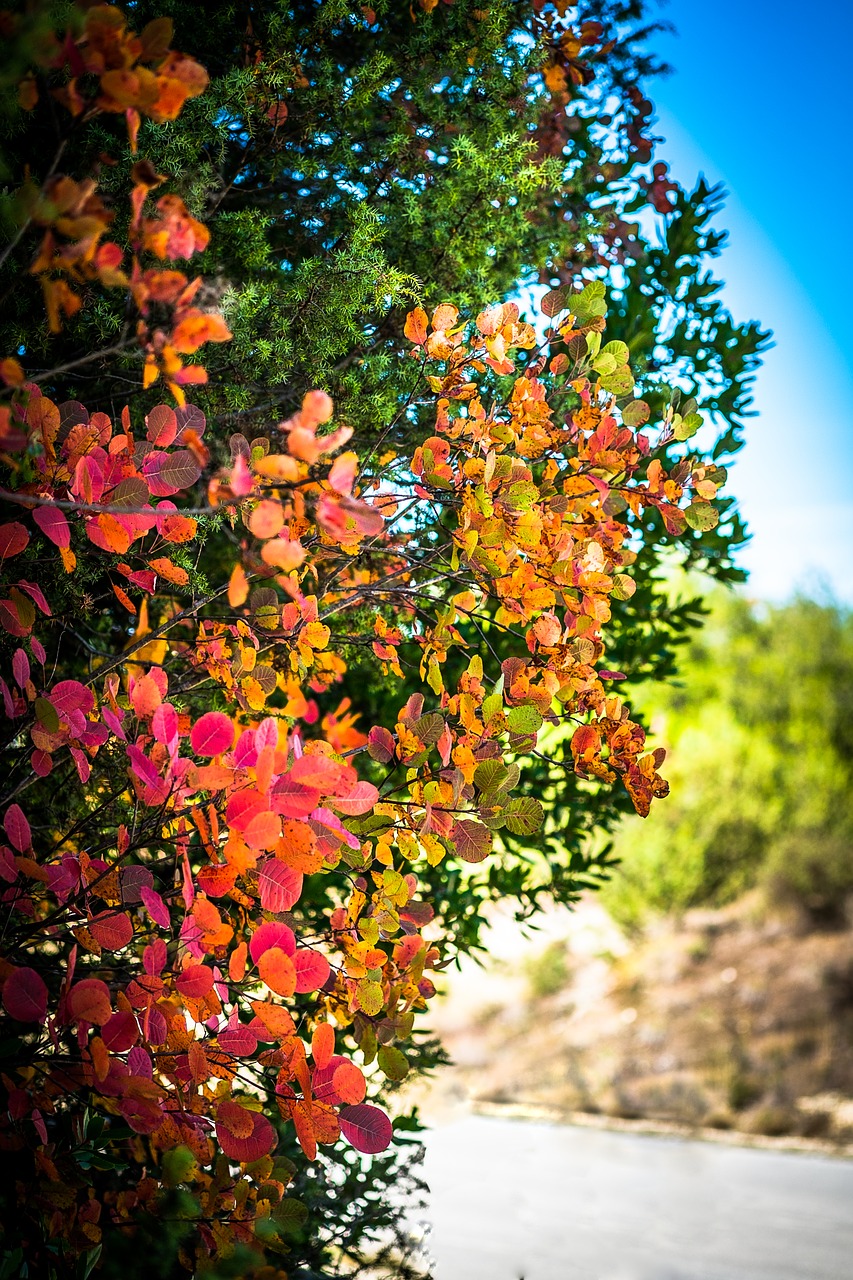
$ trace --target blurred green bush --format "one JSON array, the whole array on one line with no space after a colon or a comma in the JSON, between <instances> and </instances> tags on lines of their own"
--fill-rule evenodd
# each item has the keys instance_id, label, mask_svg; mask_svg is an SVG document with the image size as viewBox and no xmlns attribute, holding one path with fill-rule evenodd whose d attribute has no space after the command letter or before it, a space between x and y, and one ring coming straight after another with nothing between
<instances>
[{"instance_id":1,"label":"blurred green bush","mask_svg":"<svg viewBox=\"0 0 853 1280\"><path fill-rule=\"evenodd\" d=\"M672 794L647 821L627 818L616 837L615 851L622 863L604 891L604 902L621 926L635 930L658 914L677 914L693 906L720 906L758 885L775 904L797 904L815 923L840 924L853 891L853 613L836 605L803 598L783 606L760 605L729 595L714 599L707 627L692 641L682 661L678 683L673 682L663 700L657 687L652 730L670 752L664 772L672 783Z\"/></svg>"}]
</instances>

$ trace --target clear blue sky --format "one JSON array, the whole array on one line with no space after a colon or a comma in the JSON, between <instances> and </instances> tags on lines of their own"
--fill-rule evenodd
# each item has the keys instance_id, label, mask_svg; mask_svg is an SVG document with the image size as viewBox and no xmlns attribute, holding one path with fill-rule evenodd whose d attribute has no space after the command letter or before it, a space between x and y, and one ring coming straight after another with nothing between
<instances>
[{"instance_id":1,"label":"clear blue sky","mask_svg":"<svg viewBox=\"0 0 853 1280\"><path fill-rule=\"evenodd\" d=\"M691 184L700 170L711 180L723 180L731 196L719 223L730 231L730 244L720 261L728 305L738 319L756 318L774 330L776 342L756 385L757 418L750 422L747 446L732 471L731 482L755 537L741 562L751 570L751 594L779 599L800 587L818 591L822 580L839 598L853 605L853 238L850 225L853 200L853 0L830 0L812 11L785 0L652 0L652 12L676 25L677 34L655 37L655 49L675 68L672 75L651 85L665 142L658 151L682 182Z\"/></svg>"}]
</instances>

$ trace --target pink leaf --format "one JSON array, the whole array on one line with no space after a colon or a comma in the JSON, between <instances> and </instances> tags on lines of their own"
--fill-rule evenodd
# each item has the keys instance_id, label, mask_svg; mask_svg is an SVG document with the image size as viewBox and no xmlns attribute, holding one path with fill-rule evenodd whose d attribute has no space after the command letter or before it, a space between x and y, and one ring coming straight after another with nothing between
<instances>
[{"instance_id":1,"label":"pink leaf","mask_svg":"<svg viewBox=\"0 0 853 1280\"><path fill-rule=\"evenodd\" d=\"M74 710L80 710L86 716L94 707L94 696L91 690L76 680L65 680L57 683L50 692L49 697L61 718L67 719L70 712Z\"/></svg>"},{"instance_id":2,"label":"pink leaf","mask_svg":"<svg viewBox=\"0 0 853 1280\"><path fill-rule=\"evenodd\" d=\"M163 939L157 938L144 948L142 957L144 972L150 976L159 976L166 966L168 956L166 945Z\"/></svg>"},{"instance_id":3,"label":"pink leaf","mask_svg":"<svg viewBox=\"0 0 853 1280\"><path fill-rule=\"evenodd\" d=\"M38 1108L34 1108L31 1117L33 1123L43 1143L48 1143L48 1132L42 1112Z\"/></svg>"},{"instance_id":4,"label":"pink leaf","mask_svg":"<svg viewBox=\"0 0 853 1280\"><path fill-rule=\"evenodd\" d=\"M4 819L4 826L8 837L15 849L22 853L31 848L31 834L29 824L20 806L12 803L7 809Z\"/></svg>"},{"instance_id":5,"label":"pink leaf","mask_svg":"<svg viewBox=\"0 0 853 1280\"><path fill-rule=\"evenodd\" d=\"M12 661L12 669L14 678L16 682L21 689L25 688L30 679L30 664L26 651L20 648L15 651Z\"/></svg>"},{"instance_id":6,"label":"pink leaf","mask_svg":"<svg viewBox=\"0 0 853 1280\"><path fill-rule=\"evenodd\" d=\"M193 725L190 735L190 743L194 753L201 756L211 757L230 750L234 741L234 726L229 718L221 712L210 712L205 714Z\"/></svg>"},{"instance_id":7,"label":"pink leaf","mask_svg":"<svg viewBox=\"0 0 853 1280\"><path fill-rule=\"evenodd\" d=\"M171 703L162 703L154 713L151 724L152 731L156 740L164 744L169 750L173 754L178 742L178 715Z\"/></svg>"},{"instance_id":8,"label":"pink leaf","mask_svg":"<svg viewBox=\"0 0 853 1280\"><path fill-rule=\"evenodd\" d=\"M155 923L164 928L170 928L171 921L168 909L160 894L149 888L144 887L139 890L142 901L151 918Z\"/></svg>"},{"instance_id":9,"label":"pink leaf","mask_svg":"<svg viewBox=\"0 0 853 1280\"><path fill-rule=\"evenodd\" d=\"M133 744L128 744L125 749L130 762L132 771L137 778L145 785L156 789L160 787L162 780L156 768L143 751Z\"/></svg>"},{"instance_id":10,"label":"pink leaf","mask_svg":"<svg viewBox=\"0 0 853 1280\"><path fill-rule=\"evenodd\" d=\"M33 512L33 520L47 538L59 548L64 549L70 547L71 535L71 529L66 515L61 509L49 506L37 507Z\"/></svg>"},{"instance_id":11,"label":"pink leaf","mask_svg":"<svg viewBox=\"0 0 853 1280\"><path fill-rule=\"evenodd\" d=\"M259 869L259 888L262 908L274 912L290 910L296 903L301 895L303 878L301 873L295 871L273 858L269 858Z\"/></svg>"},{"instance_id":12,"label":"pink leaf","mask_svg":"<svg viewBox=\"0 0 853 1280\"><path fill-rule=\"evenodd\" d=\"M374 785L366 781L359 781L346 796L333 799L330 803L340 812L352 816L362 815L372 810L379 798L379 792Z\"/></svg>"},{"instance_id":13,"label":"pink leaf","mask_svg":"<svg viewBox=\"0 0 853 1280\"><path fill-rule=\"evenodd\" d=\"M12 970L4 985L2 995L3 1004L7 1012L18 1021L43 1023L46 1017L48 992L46 985L38 973L32 968L24 967Z\"/></svg>"},{"instance_id":14,"label":"pink leaf","mask_svg":"<svg viewBox=\"0 0 853 1280\"><path fill-rule=\"evenodd\" d=\"M329 962L324 955L312 949L301 948L296 951L294 959L297 974L296 989L297 993L306 993L319 990L326 982L331 971Z\"/></svg>"},{"instance_id":15,"label":"pink leaf","mask_svg":"<svg viewBox=\"0 0 853 1280\"><path fill-rule=\"evenodd\" d=\"M391 1143L393 1132L390 1119L381 1109L364 1103L344 1107L339 1114L342 1133L355 1149L365 1154L376 1154L385 1150Z\"/></svg>"}]
</instances>

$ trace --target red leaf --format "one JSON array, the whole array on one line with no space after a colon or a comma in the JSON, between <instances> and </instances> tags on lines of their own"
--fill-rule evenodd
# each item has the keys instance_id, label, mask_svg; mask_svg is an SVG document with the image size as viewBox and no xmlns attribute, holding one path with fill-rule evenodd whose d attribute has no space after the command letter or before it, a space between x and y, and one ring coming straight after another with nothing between
<instances>
[{"instance_id":1,"label":"red leaf","mask_svg":"<svg viewBox=\"0 0 853 1280\"><path fill-rule=\"evenodd\" d=\"M105 983L99 979L84 979L72 986L68 996L68 1009L73 1021L84 1021L97 1025L105 1024L112 1015L112 1009L109 989Z\"/></svg>"},{"instance_id":2,"label":"red leaf","mask_svg":"<svg viewBox=\"0 0 853 1280\"><path fill-rule=\"evenodd\" d=\"M267 921L260 925L253 934L249 943L249 952L254 963L258 962L263 953L273 947L279 948L289 956L293 957L296 951L296 943L294 933L286 924L275 921Z\"/></svg>"},{"instance_id":3,"label":"red leaf","mask_svg":"<svg viewBox=\"0 0 853 1280\"><path fill-rule=\"evenodd\" d=\"M235 1027L230 1027L220 1033L218 1037L218 1044L221 1049L234 1056L247 1057L254 1055L257 1049L258 1037L250 1027L243 1025L239 1025Z\"/></svg>"},{"instance_id":4,"label":"red leaf","mask_svg":"<svg viewBox=\"0 0 853 1280\"><path fill-rule=\"evenodd\" d=\"M18 1021L42 1023L46 1019L48 993L46 985L38 973L33 968L23 967L12 970L3 987L2 998L3 1004L7 1012Z\"/></svg>"},{"instance_id":5,"label":"red leaf","mask_svg":"<svg viewBox=\"0 0 853 1280\"><path fill-rule=\"evenodd\" d=\"M30 539L30 534L24 525L18 522L8 522L0 526L0 560L13 557L25 549Z\"/></svg>"},{"instance_id":6,"label":"red leaf","mask_svg":"<svg viewBox=\"0 0 853 1280\"><path fill-rule=\"evenodd\" d=\"M365 1154L376 1154L385 1150L390 1144L393 1134L392 1125L387 1115L380 1109L367 1104L360 1104L346 1107L340 1112L340 1121L343 1134L355 1149Z\"/></svg>"},{"instance_id":7,"label":"red leaf","mask_svg":"<svg viewBox=\"0 0 853 1280\"><path fill-rule=\"evenodd\" d=\"M193 725L190 735L190 743L194 753L201 756L211 757L230 750L234 740L234 726L228 717L220 712L210 712L205 714Z\"/></svg>"},{"instance_id":8,"label":"red leaf","mask_svg":"<svg viewBox=\"0 0 853 1280\"><path fill-rule=\"evenodd\" d=\"M4 825L6 833L11 843L17 851L23 853L31 847L31 834L29 824L20 806L12 803L7 809L4 819Z\"/></svg>"},{"instance_id":9,"label":"red leaf","mask_svg":"<svg viewBox=\"0 0 853 1280\"><path fill-rule=\"evenodd\" d=\"M301 948L296 951L295 958L296 976L296 992L305 993L319 990L325 983L331 971L329 962L325 956L315 950L307 948Z\"/></svg>"},{"instance_id":10,"label":"red leaf","mask_svg":"<svg viewBox=\"0 0 853 1280\"><path fill-rule=\"evenodd\" d=\"M387 729L381 726L374 726L368 733L368 754L379 763L389 763L393 757L395 750L395 739Z\"/></svg>"},{"instance_id":11,"label":"red leaf","mask_svg":"<svg viewBox=\"0 0 853 1280\"><path fill-rule=\"evenodd\" d=\"M308 786L294 780L288 775L283 775L273 787L270 796L270 803L275 811L283 816L291 818L303 818L309 816L319 804L320 792L316 787Z\"/></svg>"},{"instance_id":12,"label":"red leaf","mask_svg":"<svg viewBox=\"0 0 853 1280\"><path fill-rule=\"evenodd\" d=\"M113 1014L102 1027L101 1034L103 1040L108 1049L115 1053L121 1053L127 1051L135 1044L139 1037L139 1029L134 1014L128 1011L120 1011Z\"/></svg>"},{"instance_id":13,"label":"red leaf","mask_svg":"<svg viewBox=\"0 0 853 1280\"><path fill-rule=\"evenodd\" d=\"M107 951L117 951L123 949L131 940L133 936L133 924L127 913L108 910L100 913L89 921L88 928L97 943Z\"/></svg>"},{"instance_id":14,"label":"red leaf","mask_svg":"<svg viewBox=\"0 0 853 1280\"><path fill-rule=\"evenodd\" d=\"M221 1103L216 1124L216 1135L220 1148L228 1158L241 1163L257 1160L271 1153L277 1144L277 1137L271 1123L261 1114L244 1110L235 1103ZM247 1117L251 1128L244 1136L235 1136L234 1128L242 1128L235 1113L238 1109Z\"/></svg>"},{"instance_id":15,"label":"red leaf","mask_svg":"<svg viewBox=\"0 0 853 1280\"><path fill-rule=\"evenodd\" d=\"M262 907L266 910L277 912L290 910L296 903L301 895L303 878L301 874L284 865L275 858L269 858L259 870L259 889Z\"/></svg>"},{"instance_id":16,"label":"red leaf","mask_svg":"<svg viewBox=\"0 0 853 1280\"><path fill-rule=\"evenodd\" d=\"M213 989L214 981L212 970L204 965L190 965L177 976L175 983L177 989L183 996L193 999L202 999Z\"/></svg>"},{"instance_id":17,"label":"red leaf","mask_svg":"<svg viewBox=\"0 0 853 1280\"><path fill-rule=\"evenodd\" d=\"M488 829L480 823L471 819L463 819L454 822L451 837L457 854L466 861L472 863L478 863L488 857L492 847L492 837Z\"/></svg>"}]
</instances>

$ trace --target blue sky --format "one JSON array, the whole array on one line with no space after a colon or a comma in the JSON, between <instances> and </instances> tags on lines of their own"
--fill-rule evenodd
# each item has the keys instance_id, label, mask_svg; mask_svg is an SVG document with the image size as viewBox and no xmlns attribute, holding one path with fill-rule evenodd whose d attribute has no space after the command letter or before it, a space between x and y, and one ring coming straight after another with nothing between
<instances>
[{"instance_id":1,"label":"blue sky","mask_svg":"<svg viewBox=\"0 0 853 1280\"><path fill-rule=\"evenodd\" d=\"M724 182L730 197L718 223L730 231L729 245L719 262L727 303L737 319L755 318L774 330L776 344L758 378L754 418L730 480L754 535L741 561L751 572L750 595L783 600L799 587L815 592L827 587L841 600L853 605L853 248L849 224L853 177L853 0L831 0L813 12L783 0L676 0L656 5L650 9L675 25L678 34L655 37L655 49L675 68L672 75L651 84L651 96L658 109L658 132L666 138L658 153L683 183L693 183L698 172Z\"/></svg>"}]
</instances>

